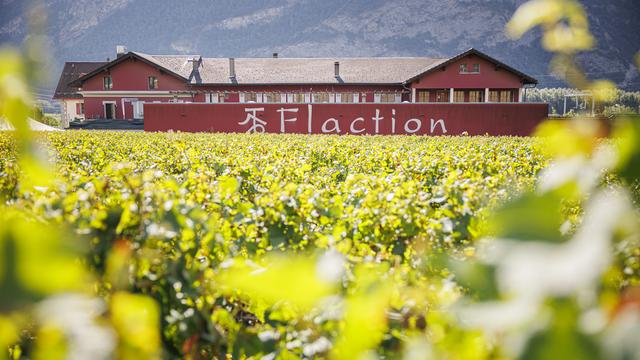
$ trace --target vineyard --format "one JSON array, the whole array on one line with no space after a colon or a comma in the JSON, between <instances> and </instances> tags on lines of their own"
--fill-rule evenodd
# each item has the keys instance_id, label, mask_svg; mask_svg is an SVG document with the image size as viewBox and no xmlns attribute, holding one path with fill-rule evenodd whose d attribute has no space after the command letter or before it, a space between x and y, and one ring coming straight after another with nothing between
<instances>
[{"instance_id":1,"label":"vineyard","mask_svg":"<svg viewBox=\"0 0 640 360\"><path fill-rule=\"evenodd\" d=\"M16 131L0 132L0 360L7 359L318 359L346 360L393 359L528 359L640 359L640 123L624 105L609 110L606 119L578 116L543 122L531 138L497 137L363 136L93 132L32 133L27 122L33 108L28 85L41 58L37 56L42 36L27 37L27 51L0 50L0 113ZM595 46L584 9L576 0L530 0L520 6L504 30L514 40L538 26L542 29L541 46L554 53L551 69L575 88L590 91L597 103L610 104L617 89L609 80L590 80L576 64L576 55ZM556 100L564 94L554 90L533 95Z\"/></svg>"},{"instance_id":2,"label":"vineyard","mask_svg":"<svg viewBox=\"0 0 640 360\"><path fill-rule=\"evenodd\" d=\"M3 212L3 233L27 229L34 234L50 231L73 240L83 263L66 265L64 274L46 263L58 264L46 251L17 245L17 251L28 251L39 263L39 281L50 281L64 289L89 292L113 302L126 293L143 294L157 303L157 319L147 319L150 335L159 330L159 340L123 332L133 343L119 352L124 357L260 358L359 358L363 355L412 358L411 351L429 351L437 356L463 359L500 357L503 351L479 325L462 326L453 310L467 295L482 301L497 296L497 289L486 281L490 268L474 262L480 237L510 230L515 235L538 235L542 229L524 229L526 213L513 207L503 218L488 214L503 204L534 188L540 171L549 163L543 140L532 138L456 137L354 137L282 135L230 135L82 132L38 134L34 142L50 163L48 186L28 188L21 179L15 138L9 132L0 136L0 187L3 200L13 211ZM566 203L556 214L544 203L558 227L566 220L572 229L579 222L581 210L577 203ZM622 265L638 270L637 256L632 249L621 253ZM633 273L613 281L612 287L638 278ZM88 277L90 286L77 288L81 276ZM20 342L22 350L33 346L27 337ZM115 314L101 316L119 326ZM21 297L12 297L12 306L20 306ZM515 224L500 227L505 220Z\"/></svg>"},{"instance_id":3,"label":"vineyard","mask_svg":"<svg viewBox=\"0 0 640 360\"><path fill-rule=\"evenodd\" d=\"M57 176L47 191L20 191L12 136L3 133L0 139L2 194L5 201L44 222L70 228L87 248L85 262L96 276L96 286L104 296L118 288L148 294L160 304L163 345L167 355L180 356L184 351L223 358L225 353L264 356L272 352L299 357L326 354L337 337L344 335L338 310L345 301L377 301L386 308L384 297L393 297L387 316L389 326L363 349L374 348L381 342L380 353L393 354L406 338L423 332L427 322L441 329L445 349L454 338L471 344L461 351L487 355L490 349L476 333L455 331L448 337L452 320L435 310L459 298L461 289L436 270L425 265L428 257L448 250L463 258L474 255L474 241L483 234L482 220L484 212L508 196L533 187L535 176L546 163L536 140L524 138L337 137L323 136L208 135L66 132L38 136L37 141L54 165ZM271 258L284 252L301 254L292 264L282 263L283 278L272 278L266 295L246 298L254 292L225 287L225 271L231 261L285 261ZM394 281L382 284L370 298L352 299L366 280L374 285L379 277ZM293 284L293 303L286 306L272 298ZM301 259L308 257L321 265L318 276L331 282L313 284L315 270ZM321 297L333 302L324 306L311 306ZM368 278L355 283L354 277Z\"/></svg>"}]
</instances>

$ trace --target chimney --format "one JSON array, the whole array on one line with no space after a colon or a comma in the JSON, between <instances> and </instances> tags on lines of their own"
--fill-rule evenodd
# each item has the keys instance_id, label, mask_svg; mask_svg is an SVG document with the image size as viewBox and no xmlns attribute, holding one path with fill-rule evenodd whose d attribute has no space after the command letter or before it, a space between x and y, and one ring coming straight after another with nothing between
<instances>
[{"instance_id":1,"label":"chimney","mask_svg":"<svg viewBox=\"0 0 640 360\"><path fill-rule=\"evenodd\" d=\"M233 58L229 58L229 77L231 80L235 80L236 76L235 67L235 59Z\"/></svg>"},{"instance_id":2,"label":"chimney","mask_svg":"<svg viewBox=\"0 0 640 360\"><path fill-rule=\"evenodd\" d=\"M334 64L335 73L335 77L338 78L340 77L340 63L336 61Z\"/></svg>"},{"instance_id":3,"label":"chimney","mask_svg":"<svg viewBox=\"0 0 640 360\"><path fill-rule=\"evenodd\" d=\"M127 50L126 46L122 45L117 45L116 48L116 52L117 58L119 58L124 55L126 54Z\"/></svg>"},{"instance_id":4,"label":"chimney","mask_svg":"<svg viewBox=\"0 0 640 360\"><path fill-rule=\"evenodd\" d=\"M278 58L278 53L273 53L273 58Z\"/></svg>"}]
</instances>

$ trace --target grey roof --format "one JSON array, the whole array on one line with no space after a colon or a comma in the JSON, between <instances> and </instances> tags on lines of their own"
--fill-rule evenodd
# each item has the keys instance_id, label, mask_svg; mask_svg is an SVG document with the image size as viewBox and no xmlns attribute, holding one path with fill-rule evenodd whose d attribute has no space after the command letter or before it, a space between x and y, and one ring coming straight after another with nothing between
<instances>
[{"instance_id":1,"label":"grey roof","mask_svg":"<svg viewBox=\"0 0 640 360\"><path fill-rule=\"evenodd\" d=\"M203 58L196 74L192 73L193 65L189 60L198 57L193 55L152 55L135 52L138 56L165 68L186 79L192 84L399 84L448 60L448 59L421 57L356 58L235 58L235 65L236 76L234 82L229 78L229 58ZM335 78L334 65L335 61L340 63L340 78Z\"/></svg>"},{"instance_id":2,"label":"grey roof","mask_svg":"<svg viewBox=\"0 0 640 360\"><path fill-rule=\"evenodd\" d=\"M130 52L72 81L71 86L80 86L85 81L100 72L132 58L138 59L187 82L192 85L262 85L287 84L296 85L319 84L333 85L344 84L367 84L396 85L409 83L431 72L436 71L469 54L475 54L496 64L496 68L503 68L521 77L523 83L536 84L537 80L475 49L471 49L456 56L449 58L411 57L344 58L235 58L235 78L230 78L230 66L228 58L203 58L198 55L153 55L137 52ZM335 76L334 67L335 61L340 63L339 77ZM193 71L193 59L198 62L197 70Z\"/></svg>"},{"instance_id":3,"label":"grey roof","mask_svg":"<svg viewBox=\"0 0 640 360\"><path fill-rule=\"evenodd\" d=\"M82 98L82 96L77 93L77 86L72 86L70 83L89 73L91 73L97 69L107 64L107 62L65 62L63 69L54 94L54 99L59 99Z\"/></svg>"}]
</instances>

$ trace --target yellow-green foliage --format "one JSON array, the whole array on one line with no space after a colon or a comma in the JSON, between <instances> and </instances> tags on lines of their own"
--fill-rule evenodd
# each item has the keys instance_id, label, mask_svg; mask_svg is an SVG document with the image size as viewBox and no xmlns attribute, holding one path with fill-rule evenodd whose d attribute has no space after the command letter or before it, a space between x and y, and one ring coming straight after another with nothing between
<instances>
[{"instance_id":1,"label":"yellow-green foliage","mask_svg":"<svg viewBox=\"0 0 640 360\"><path fill-rule=\"evenodd\" d=\"M400 355L408 341L424 333L428 323L432 323L434 352L486 358L493 351L478 332L458 330L451 315L442 315L439 310L459 297L459 289L447 279L447 271L435 268L425 260L446 250L463 257L473 255L474 240L485 231L480 221L487 208L533 186L535 175L547 164L537 140L529 138L451 137L353 137L270 135L159 134L86 131L40 134L34 140L44 148L43 156L51 160L56 174L48 186L22 187L12 134L0 134L1 191L7 204L45 222L68 226L91 246L85 262L98 279L98 291L116 306L127 298L131 303L112 315L113 326L125 339L117 351L123 356L136 349L150 353L152 338L139 343L127 329L126 309L140 303L121 291L134 291L154 297L160 306L164 353L176 356L260 356L274 353L282 358L313 357L354 358L370 351ZM299 259L281 256L285 251L299 253ZM469 344L457 350L453 344L459 341Z\"/></svg>"}]
</instances>

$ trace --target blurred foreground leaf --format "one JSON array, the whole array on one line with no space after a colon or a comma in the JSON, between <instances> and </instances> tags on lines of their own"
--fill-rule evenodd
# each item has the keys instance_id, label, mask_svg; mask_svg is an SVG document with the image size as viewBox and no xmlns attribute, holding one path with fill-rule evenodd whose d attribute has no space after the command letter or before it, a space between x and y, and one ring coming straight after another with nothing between
<instances>
[{"instance_id":1,"label":"blurred foreground leaf","mask_svg":"<svg viewBox=\"0 0 640 360\"><path fill-rule=\"evenodd\" d=\"M553 192L542 194L529 193L509 202L493 212L488 221L491 236L501 238L530 241L560 242L567 239L561 232L561 228L564 222L561 199L557 194Z\"/></svg>"},{"instance_id":2,"label":"blurred foreground leaf","mask_svg":"<svg viewBox=\"0 0 640 360\"><path fill-rule=\"evenodd\" d=\"M271 256L266 259L263 266L259 266L254 263L243 261L236 261L229 268L222 270L216 281L224 287L225 292L232 294L237 291L241 295L245 295L266 302L271 305L283 301L303 310L307 310L314 306L320 299L333 293L337 284L334 279L324 277L323 270L315 259L302 257ZM340 263L335 266L342 266Z\"/></svg>"},{"instance_id":3,"label":"blurred foreground leaf","mask_svg":"<svg viewBox=\"0 0 640 360\"><path fill-rule=\"evenodd\" d=\"M112 323L120 338L118 350L118 357L121 359L150 359L159 358L160 334L160 315L158 306L153 299L146 296L130 294L122 292L119 292L114 294L111 300L111 309Z\"/></svg>"},{"instance_id":4,"label":"blurred foreground leaf","mask_svg":"<svg viewBox=\"0 0 640 360\"><path fill-rule=\"evenodd\" d=\"M81 249L59 226L47 225L35 220L28 219L24 214L10 209L0 209L0 310L11 310L48 295L60 292L85 289L86 281L90 279L80 261Z\"/></svg>"},{"instance_id":5,"label":"blurred foreground leaf","mask_svg":"<svg viewBox=\"0 0 640 360\"><path fill-rule=\"evenodd\" d=\"M640 122L628 118L622 117L618 122L614 132L614 138L616 142L618 153L618 164L617 169L620 176L627 181L628 184L632 184L640 178L640 145Z\"/></svg>"}]
</instances>

